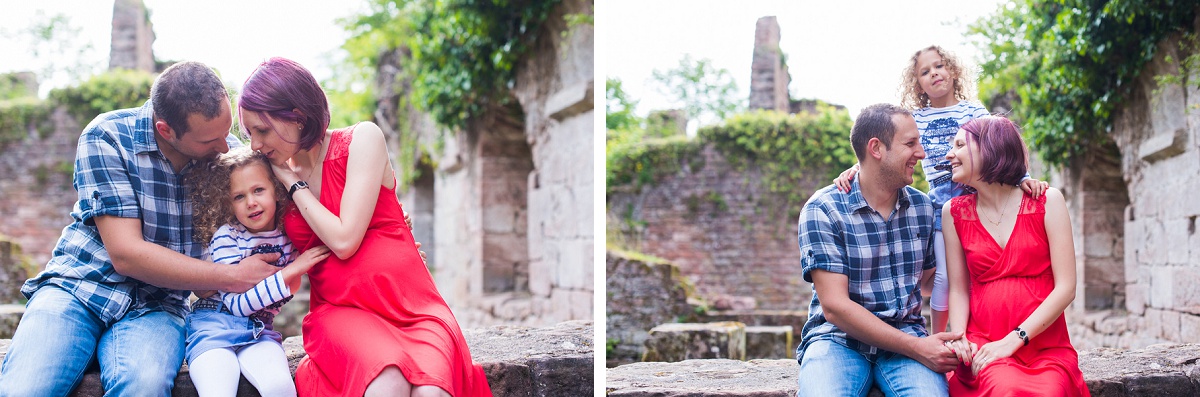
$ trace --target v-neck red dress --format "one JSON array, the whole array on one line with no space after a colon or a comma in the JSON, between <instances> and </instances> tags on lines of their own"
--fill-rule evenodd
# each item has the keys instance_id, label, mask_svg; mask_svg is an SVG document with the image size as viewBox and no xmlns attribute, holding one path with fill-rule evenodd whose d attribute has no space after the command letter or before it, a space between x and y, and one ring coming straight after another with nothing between
<instances>
[{"instance_id":1,"label":"v-neck red dress","mask_svg":"<svg viewBox=\"0 0 1200 397\"><path fill-rule=\"evenodd\" d=\"M303 342L307 355L296 369L296 383L299 396L362 396L367 385L389 366L396 366L411 384L418 385L436 385L456 397L492 395L483 368L473 362L458 323L438 291L429 272L420 258L394 190L381 187L374 212L360 247L354 255L344 261L332 255L309 270L311 309L302 321ZM339 215L346 179L347 161L353 126L334 131L323 163L320 202L335 215ZM323 244L297 210L293 207L284 217L285 230L299 251Z\"/></svg>"},{"instance_id":2,"label":"v-neck red dress","mask_svg":"<svg viewBox=\"0 0 1200 397\"><path fill-rule=\"evenodd\" d=\"M950 201L953 222L964 250L970 281L970 314L966 330L967 339L981 346L1007 336L1042 303L1054 287L1049 244L1045 226L1045 194L1036 199L1023 195L1015 226L1006 245L1002 248L980 221L976 208L976 194L958 196ZM1070 341L1064 316L1060 315L1047 329L1014 352L1011 357L996 360L974 376L970 367L960 364L950 377L949 388L951 396L1090 396L1079 367L1077 354Z\"/></svg>"}]
</instances>

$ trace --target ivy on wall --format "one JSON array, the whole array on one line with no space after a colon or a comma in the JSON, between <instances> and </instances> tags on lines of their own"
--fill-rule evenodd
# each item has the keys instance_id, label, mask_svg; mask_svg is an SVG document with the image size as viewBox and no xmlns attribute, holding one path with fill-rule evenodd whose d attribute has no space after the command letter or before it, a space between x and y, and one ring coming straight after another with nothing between
<instances>
[{"instance_id":1,"label":"ivy on wall","mask_svg":"<svg viewBox=\"0 0 1200 397\"><path fill-rule=\"evenodd\" d=\"M609 145L606 162L606 180L608 193L627 185L636 188L655 183L660 177L680 172L686 164L693 172L703 167L703 158L698 154L703 146L710 143L735 167L742 169L752 163L763 171L763 184L770 192L786 195L789 203L801 203L811 195L812 191L800 191L795 188L815 169L827 169L819 178L831 181L842 171L856 162L848 137L852 122L846 110L820 103L815 113L788 114L772 111L753 111L732 116L720 124L701 128L696 139L679 136L649 139L620 145Z\"/></svg>"},{"instance_id":2,"label":"ivy on wall","mask_svg":"<svg viewBox=\"0 0 1200 397\"><path fill-rule=\"evenodd\" d=\"M21 140L27 137L31 128L37 130L40 136L50 133L48 122L51 107L49 102L30 96L6 100L0 100L0 145Z\"/></svg>"},{"instance_id":3,"label":"ivy on wall","mask_svg":"<svg viewBox=\"0 0 1200 397\"><path fill-rule=\"evenodd\" d=\"M52 90L49 95L50 101L67 107L68 112L84 125L100 114L109 111L142 106L149 98L150 90L154 80L154 75L143 71L116 69L94 76L75 86Z\"/></svg>"},{"instance_id":4,"label":"ivy on wall","mask_svg":"<svg viewBox=\"0 0 1200 397\"><path fill-rule=\"evenodd\" d=\"M736 166L745 166L745 160L751 161L763 171L763 185L772 193L786 194L789 203L803 203L813 192L795 189L813 170L822 169L827 170L819 179L831 181L843 170L853 165L856 161L849 139L849 133L852 123L847 111L819 102L815 113L786 114L772 111L757 111L735 115L721 124L700 129L698 135L704 140L712 143Z\"/></svg>"},{"instance_id":5,"label":"ivy on wall","mask_svg":"<svg viewBox=\"0 0 1200 397\"><path fill-rule=\"evenodd\" d=\"M1111 130L1113 114L1147 62L1153 59L1158 43L1167 36L1191 27L1197 13L1197 3L1193 0L1118 0L1100 1L1078 0L1020 0L1003 6L992 15L981 19L970 27L970 34L978 38L983 54L981 92L984 99L1016 93L1012 116L1023 124L1032 148L1038 151L1044 161L1052 165L1064 165L1071 157L1082 153Z\"/></svg>"}]
</instances>

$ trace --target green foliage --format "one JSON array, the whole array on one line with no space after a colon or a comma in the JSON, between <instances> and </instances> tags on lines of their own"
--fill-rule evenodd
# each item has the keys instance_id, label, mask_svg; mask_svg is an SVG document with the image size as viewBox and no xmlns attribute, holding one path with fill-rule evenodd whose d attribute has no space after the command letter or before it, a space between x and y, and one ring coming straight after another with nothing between
<instances>
[{"instance_id":1,"label":"green foliage","mask_svg":"<svg viewBox=\"0 0 1200 397\"><path fill-rule=\"evenodd\" d=\"M630 98L626 92L622 89L622 81L618 78L606 78L606 130L627 131L632 130L640 127L642 120L634 113L638 102Z\"/></svg>"},{"instance_id":2,"label":"green foliage","mask_svg":"<svg viewBox=\"0 0 1200 397\"><path fill-rule=\"evenodd\" d=\"M487 109L511 107L516 62L528 53L550 11L561 0L367 0L365 12L338 21L351 35L342 47L347 55L330 80L322 82L331 103L331 125L348 125L364 120L375 120L375 111L380 104L373 87L376 80L391 78L396 97L383 99L397 101L396 124L389 126L399 134L396 159L401 165L411 165L430 150L440 151L446 137L439 133L433 148L423 148L411 128L410 111L418 109L428 112L440 126L452 129L463 128L469 119L479 116ZM572 15L566 22L571 26L589 22L585 15ZM399 183L406 186L418 177L415 172L404 172ZM380 67L399 69L380 72Z\"/></svg>"},{"instance_id":3,"label":"green foliage","mask_svg":"<svg viewBox=\"0 0 1200 397\"><path fill-rule=\"evenodd\" d=\"M22 97L8 100L0 100L0 145L21 140L27 136L31 128L42 131L39 135L43 136L49 133L51 127L47 123L51 108L49 103L36 97Z\"/></svg>"},{"instance_id":4,"label":"green foliage","mask_svg":"<svg viewBox=\"0 0 1200 397\"><path fill-rule=\"evenodd\" d=\"M51 101L66 106L70 114L78 119L81 124L85 124L100 114L109 111L142 106L149 97L150 90L154 79L153 75L142 71L118 69L109 71L92 77L76 86L52 90L50 94Z\"/></svg>"},{"instance_id":5,"label":"green foliage","mask_svg":"<svg viewBox=\"0 0 1200 397\"><path fill-rule=\"evenodd\" d=\"M1177 43L1176 53L1183 55L1183 58L1176 60L1174 56L1168 55L1164 57L1166 62L1171 63L1178 62L1179 69L1177 73L1170 73L1154 76L1157 86L1154 91L1156 95L1160 93L1162 88L1166 86L1177 85L1185 88L1189 85L1196 87L1200 87L1200 80L1192 81L1189 82L1189 78L1193 73L1200 72L1200 36L1193 32L1185 32Z\"/></svg>"},{"instance_id":6,"label":"green foliage","mask_svg":"<svg viewBox=\"0 0 1200 397\"><path fill-rule=\"evenodd\" d=\"M763 171L763 182L768 191L787 195L789 203L802 203L812 193L795 189L807 178L812 179L811 172L816 169L825 169L827 173L815 177L823 181L833 180L840 172L853 165L856 160L848 138L852 122L846 110L838 109L823 103L818 103L816 113L785 114L780 112L761 110L735 115L719 125L699 129L699 135L702 140L714 143L717 149L724 153L732 164L744 166L750 160Z\"/></svg>"},{"instance_id":7,"label":"green foliage","mask_svg":"<svg viewBox=\"0 0 1200 397\"><path fill-rule=\"evenodd\" d=\"M25 76L19 73L5 73L0 75L0 100L8 100L25 97L35 96L37 92L30 92L30 86L22 79L27 76L32 76L32 74L25 74Z\"/></svg>"},{"instance_id":8,"label":"green foliage","mask_svg":"<svg viewBox=\"0 0 1200 397\"><path fill-rule=\"evenodd\" d=\"M662 176L679 172L688 160L698 156L702 145L700 141L691 139L685 136L674 136L665 138L650 138L643 141L628 142L620 145L609 145L606 158L606 185L611 193L613 187L632 185L636 189L652 183Z\"/></svg>"},{"instance_id":9,"label":"green foliage","mask_svg":"<svg viewBox=\"0 0 1200 397\"><path fill-rule=\"evenodd\" d=\"M559 0L411 0L403 3L418 6L407 8L413 12L410 16L414 28L409 45L412 50L414 64L413 95L417 104L429 112L439 124L452 128L464 126L467 120L482 113L490 106L504 106L512 100L510 90L515 82L514 68L518 60L529 51L542 24Z\"/></svg>"},{"instance_id":10,"label":"green foliage","mask_svg":"<svg viewBox=\"0 0 1200 397\"><path fill-rule=\"evenodd\" d=\"M1111 130L1113 113L1146 63L1154 57L1157 44L1168 35L1190 27L1196 15L1197 5L1193 0L1122 0L1100 1L1070 0L1021 0L1001 7L996 13L971 25L969 33L977 38L983 54L981 91L986 97L1014 93L1019 99L1014 103L1012 116L1022 122L1031 145L1049 165L1060 165L1086 150Z\"/></svg>"},{"instance_id":11,"label":"green foliage","mask_svg":"<svg viewBox=\"0 0 1200 397\"><path fill-rule=\"evenodd\" d=\"M665 71L655 70L651 74L660 93L671 99L683 108L689 120L700 121L702 116L710 115L720 120L740 110L742 100L737 97L737 84L728 70L715 68L709 59L694 60L690 55L685 55L676 68Z\"/></svg>"}]
</instances>

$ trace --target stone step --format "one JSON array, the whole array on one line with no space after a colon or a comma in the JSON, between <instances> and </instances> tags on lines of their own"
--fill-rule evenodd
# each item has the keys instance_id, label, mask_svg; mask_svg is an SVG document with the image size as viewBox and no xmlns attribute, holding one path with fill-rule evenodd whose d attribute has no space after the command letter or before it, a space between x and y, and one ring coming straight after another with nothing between
<instances>
[{"instance_id":1,"label":"stone step","mask_svg":"<svg viewBox=\"0 0 1200 397\"><path fill-rule=\"evenodd\" d=\"M608 397L731 397L768 396L789 397L797 394L798 363L793 359L740 361L725 359L700 359L677 362L648 362L629 364L606 369L606 392ZM1136 396L1187 397L1200 395L1200 344L1159 344L1136 350L1102 348L1084 351L1079 354L1080 367L1092 397L1132 397Z\"/></svg>"},{"instance_id":2,"label":"stone step","mask_svg":"<svg viewBox=\"0 0 1200 397\"><path fill-rule=\"evenodd\" d=\"M746 359L777 359L795 357L793 342L793 328L789 326L745 326L746 340Z\"/></svg>"},{"instance_id":3,"label":"stone step","mask_svg":"<svg viewBox=\"0 0 1200 397\"><path fill-rule=\"evenodd\" d=\"M593 323L589 321L568 321L546 327L496 326L479 329L468 329L463 332L475 361L482 365L495 396L518 396L523 397L546 396L593 396L594 363ZM69 395L73 397L101 397L103 392L98 371L86 373L80 385ZM293 375L299 362L305 356L301 336L286 338L284 345ZM185 364L176 378L171 397L186 397L197 396ZM246 379L242 377L237 397L260 396ZM0 363L12 340L0 338Z\"/></svg>"},{"instance_id":4,"label":"stone step","mask_svg":"<svg viewBox=\"0 0 1200 397\"><path fill-rule=\"evenodd\" d=\"M725 358L744 360L746 356L746 338L745 325L739 322L716 322L712 323L672 323L659 325L649 331L649 338L645 341L646 351L642 361L661 361L672 362L693 359L716 358Z\"/></svg>"}]
</instances>

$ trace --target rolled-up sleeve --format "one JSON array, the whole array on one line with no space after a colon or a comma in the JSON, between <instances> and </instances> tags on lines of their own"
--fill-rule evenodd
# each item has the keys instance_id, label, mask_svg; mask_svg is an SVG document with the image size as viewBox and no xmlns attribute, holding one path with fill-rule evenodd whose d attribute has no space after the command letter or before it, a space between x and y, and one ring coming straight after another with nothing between
<instances>
[{"instance_id":1,"label":"rolled-up sleeve","mask_svg":"<svg viewBox=\"0 0 1200 397\"><path fill-rule=\"evenodd\" d=\"M81 221L88 225L94 225L94 217L108 215L126 218L136 218L141 216L134 187L134 183L123 158L114 136L94 127L84 133L79 140L75 164L74 183L79 199Z\"/></svg>"},{"instance_id":2,"label":"rolled-up sleeve","mask_svg":"<svg viewBox=\"0 0 1200 397\"><path fill-rule=\"evenodd\" d=\"M817 269L840 274L846 274L844 242L840 232L836 228L829 215L828 210L815 202L809 202L804 207L799 218L798 233L798 240L801 253L802 271L803 279L807 282L812 282L811 271Z\"/></svg>"}]
</instances>

